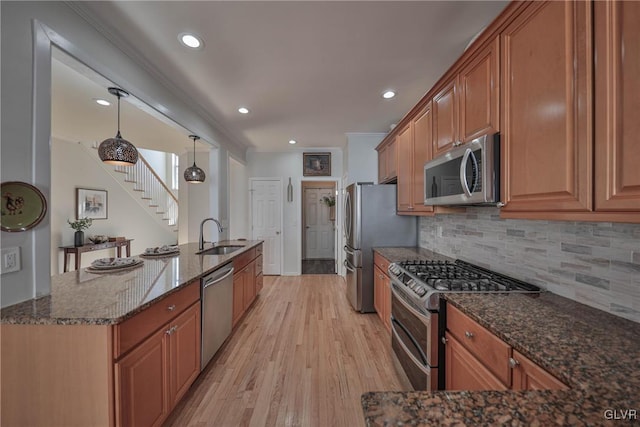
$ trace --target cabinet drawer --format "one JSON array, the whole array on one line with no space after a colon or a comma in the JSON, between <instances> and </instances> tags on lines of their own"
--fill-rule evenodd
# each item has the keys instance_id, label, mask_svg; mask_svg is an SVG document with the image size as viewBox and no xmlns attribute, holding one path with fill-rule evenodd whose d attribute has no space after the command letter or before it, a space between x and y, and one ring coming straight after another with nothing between
<instances>
[{"instance_id":1,"label":"cabinet drawer","mask_svg":"<svg viewBox=\"0 0 640 427\"><path fill-rule=\"evenodd\" d=\"M243 269L250 262L256 257L256 251L254 247L238 256L233 259L233 265L236 272Z\"/></svg>"},{"instance_id":2,"label":"cabinet drawer","mask_svg":"<svg viewBox=\"0 0 640 427\"><path fill-rule=\"evenodd\" d=\"M257 276L260 274L262 274L263 268L263 257L262 255L258 255L255 262L255 275Z\"/></svg>"},{"instance_id":3,"label":"cabinet drawer","mask_svg":"<svg viewBox=\"0 0 640 427\"><path fill-rule=\"evenodd\" d=\"M200 298L200 281L196 280L182 289L170 295L130 318L115 326L114 341L114 358L118 358L156 330L168 322L190 306Z\"/></svg>"},{"instance_id":4,"label":"cabinet drawer","mask_svg":"<svg viewBox=\"0 0 640 427\"><path fill-rule=\"evenodd\" d=\"M447 328L451 333L462 345L491 371L507 386L511 386L511 378L509 364L509 358L511 354L511 347L501 340L486 329L451 305L447 305Z\"/></svg>"},{"instance_id":5,"label":"cabinet drawer","mask_svg":"<svg viewBox=\"0 0 640 427\"><path fill-rule=\"evenodd\" d=\"M385 258L377 252L374 252L374 264L378 266L382 272L386 275L388 275L388 269L390 262Z\"/></svg>"}]
</instances>

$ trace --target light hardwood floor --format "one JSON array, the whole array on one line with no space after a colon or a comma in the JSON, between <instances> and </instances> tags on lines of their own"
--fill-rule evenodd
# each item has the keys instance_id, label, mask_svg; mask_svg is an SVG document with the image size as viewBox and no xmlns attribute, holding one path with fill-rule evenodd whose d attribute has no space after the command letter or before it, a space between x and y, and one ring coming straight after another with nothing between
<instances>
[{"instance_id":1,"label":"light hardwood floor","mask_svg":"<svg viewBox=\"0 0 640 427\"><path fill-rule=\"evenodd\" d=\"M346 298L344 281L339 275L305 275L292 277L267 276L260 296L223 347L205 370L167 421L164 426L302 426L306 427L363 426L364 422L360 402L360 395L366 391L403 390L406 379L399 376L394 368L388 334L376 314L358 314L352 310Z\"/></svg>"}]
</instances>

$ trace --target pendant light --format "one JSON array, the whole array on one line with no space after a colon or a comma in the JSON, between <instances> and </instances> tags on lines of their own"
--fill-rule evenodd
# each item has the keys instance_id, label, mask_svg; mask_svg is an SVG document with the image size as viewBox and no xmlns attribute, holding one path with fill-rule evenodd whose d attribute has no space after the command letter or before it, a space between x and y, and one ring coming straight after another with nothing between
<instances>
[{"instance_id":1,"label":"pendant light","mask_svg":"<svg viewBox=\"0 0 640 427\"><path fill-rule=\"evenodd\" d=\"M195 135L189 135L189 138L193 139L193 143L194 161L192 166L185 169L184 173L184 177L186 182L195 184L204 182L206 176L204 171L196 165L195 160L195 145L196 141L200 139L200 137Z\"/></svg>"},{"instance_id":2,"label":"pendant light","mask_svg":"<svg viewBox=\"0 0 640 427\"><path fill-rule=\"evenodd\" d=\"M129 96L129 93L117 87L109 87L108 92L118 98L117 133L115 137L104 140L99 146L98 153L101 160L105 163L116 165L129 166L135 165L138 159L138 152L135 146L126 140L122 138L120 131L120 98Z\"/></svg>"}]
</instances>

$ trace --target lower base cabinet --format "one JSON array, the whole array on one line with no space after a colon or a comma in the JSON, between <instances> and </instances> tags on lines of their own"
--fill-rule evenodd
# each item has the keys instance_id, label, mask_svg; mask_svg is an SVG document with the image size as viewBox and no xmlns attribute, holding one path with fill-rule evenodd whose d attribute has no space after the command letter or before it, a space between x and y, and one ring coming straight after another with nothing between
<instances>
[{"instance_id":1,"label":"lower base cabinet","mask_svg":"<svg viewBox=\"0 0 640 427\"><path fill-rule=\"evenodd\" d=\"M117 425L126 426L160 426L198 375L200 370L200 305L198 301L139 345L115 364L116 392L116 415Z\"/></svg>"},{"instance_id":2,"label":"lower base cabinet","mask_svg":"<svg viewBox=\"0 0 640 427\"><path fill-rule=\"evenodd\" d=\"M261 290L263 285L262 262L263 262L262 249L262 243L255 248L241 255L233 261L234 268L233 289L233 300L232 323L234 328L242 316L253 302Z\"/></svg>"},{"instance_id":3,"label":"lower base cabinet","mask_svg":"<svg viewBox=\"0 0 640 427\"><path fill-rule=\"evenodd\" d=\"M560 390L569 389L566 385L542 368L473 320L451 305L447 305L447 331L445 335L445 380L446 390Z\"/></svg>"}]
</instances>

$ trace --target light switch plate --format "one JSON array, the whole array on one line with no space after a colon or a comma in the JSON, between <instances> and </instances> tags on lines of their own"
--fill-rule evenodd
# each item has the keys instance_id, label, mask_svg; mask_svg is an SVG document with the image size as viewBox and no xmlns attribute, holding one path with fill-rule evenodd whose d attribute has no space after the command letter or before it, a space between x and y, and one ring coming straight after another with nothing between
<instances>
[{"instance_id":1,"label":"light switch plate","mask_svg":"<svg viewBox=\"0 0 640 427\"><path fill-rule=\"evenodd\" d=\"M20 247L12 247L8 248L2 248L1 253L1 274L13 272L20 271L21 267Z\"/></svg>"}]
</instances>

